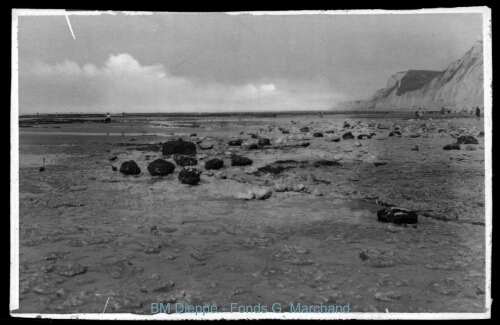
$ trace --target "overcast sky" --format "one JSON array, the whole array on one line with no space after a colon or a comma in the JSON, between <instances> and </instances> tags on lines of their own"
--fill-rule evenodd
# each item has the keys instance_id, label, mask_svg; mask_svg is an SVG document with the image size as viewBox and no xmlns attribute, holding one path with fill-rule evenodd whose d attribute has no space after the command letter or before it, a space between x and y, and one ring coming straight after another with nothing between
<instances>
[{"instance_id":1,"label":"overcast sky","mask_svg":"<svg viewBox=\"0 0 500 325\"><path fill-rule=\"evenodd\" d=\"M389 77L396 72L411 69L442 70L449 64L464 55L482 36L482 14L342 15L229 15L221 13L187 14L159 14L134 16L117 13L116 15L69 16L75 39L72 35L65 16L20 16L18 23L19 75L19 114L39 112L172 112L330 109L339 101L369 98L376 90L384 87Z\"/></svg>"}]
</instances>

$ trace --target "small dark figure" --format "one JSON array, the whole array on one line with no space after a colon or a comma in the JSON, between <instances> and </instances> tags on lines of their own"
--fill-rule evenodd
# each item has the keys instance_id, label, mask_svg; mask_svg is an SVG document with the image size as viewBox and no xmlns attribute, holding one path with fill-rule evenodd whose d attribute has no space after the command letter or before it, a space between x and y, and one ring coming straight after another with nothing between
<instances>
[{"instance_id":1,"label":"small dark figure","mask_svg":"<svg viewBox=\"0 0 500 325\"><path fill-rule=\"evenodd\" d=\"M479 107L476 107L476 116L479 117L481 116L481 112Z\"/></svg>"},{"instance_id":2,"label":"small dark figure","mask_svg":"<svg viewBox=\"0 0 500 325\"><path fill-rule=\"evenodd\" d=\"M108 112L105 120L102 120L103 123L110 123L111 121L111 117L109 112Z\"/></svg>"},{"instance_id":3,"label":"small dark figure","mask_svg":"<svg viewBox=\"0 0 500 325\"><path fill-rule=\"evenodd\" d=\"M45 159L44 157L43 159L43 164L41 168L40 166L39 172L43 172L45 169L44 165Z\"/></svg>"},{"instance_id":4,"label":"small dark figure","mask_svg":"<svg viewBox=\"0 0 500 325\"><path fill-rule=\"evenodd\" d=\"M112 165L111 166L113 171L117 171L117 167L116 167Z\"/></svg>"}]
</instances>

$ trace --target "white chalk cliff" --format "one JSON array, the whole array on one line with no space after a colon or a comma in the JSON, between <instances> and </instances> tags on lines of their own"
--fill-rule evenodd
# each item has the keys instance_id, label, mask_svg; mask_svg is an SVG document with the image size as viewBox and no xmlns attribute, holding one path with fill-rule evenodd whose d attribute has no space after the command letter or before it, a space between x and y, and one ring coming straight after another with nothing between
<instances>
[{"instance_id":1,"label":"white chalk cliff","mask_svg":"<svg viewBox=\"0 0 500 325\"><path fill-rule=\"evenodd\" d=\"M371 99L340 103L338 107L357 109L374 109L378 110L413 109L420 107L430 109L438 109L442 107L457 109L479 107L484 108L483 69L483 43L479 40L462 58L449 65L446 70L442 71L412 70L399 72L389 78L386 87L377 91Z\"/></svg>"}]
</instances>

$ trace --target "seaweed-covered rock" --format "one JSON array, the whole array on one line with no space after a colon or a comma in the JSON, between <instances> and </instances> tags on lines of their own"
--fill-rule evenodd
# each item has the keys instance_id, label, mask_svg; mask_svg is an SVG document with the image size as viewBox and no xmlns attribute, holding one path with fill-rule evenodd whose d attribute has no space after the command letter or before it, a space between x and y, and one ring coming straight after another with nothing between
<instances>
[{"instance_id":1,"label":"seaweed-covered rock","mask_svg":"<svg viewBox=\"0 0 500 325\"><path fill-rule=\"evenodd\" d=\"M127 175L136 175L141 173L141 171L135 161L131 160L123 163L122 164L120 168L119 172L124 174Z\"/></svg>"},{"instance_id":2,"label":"seaweed-covered rock","mask_svg":"<svg viewBox=\"0 0 500 325\"><path fill-rule=\"evenodd\" d=\"M162 147L162 151L163 155L175 155L173 154L188 155L192 156L196 155L196 145L192 142L188 141L184 141L181 139L177 140L169 141L163 143Z\"/></svg>"},{"instance_id":3,"label":"seaweed-covered rock","mask_svg":"<svg viewBox=\"0 0 500 325\"><path fill-rule=\"evenodd\" d=\"M238 140L232 140L228 142L228 145L231 146L241 146L241 145L243 141L240 139L236 139Z\"/></svg>"},{"instance_id":4,"label":"seaweed-covered rock","mask_svg":"<svg viewBox=\"0 0 500 325\"><path fill-rule=\"evenodd\" d=\"M317 132L313 134L313 137L317 137L315 138L319 137L323 137L323 134L321 132Z\"/></svg>"},{"instance_id":5,"label":"seaweed-covered rock","mask_svg":"<svg viewBox=\"0 0 500 325\"><path fill-rule=\"evenodd\" d=\"M156 160L150 163L147 167L147 168L149 172L152 176L164 176L172 173L175 169L175 165L170 162L163 159L156 159Z\"/></svg>"},{"instance_id":6,"label":"seaweed-covered rock","mask_svg":"<svg viewBox=\"0 0 500 325\"><path fill-rule=\"evenodd\" d=\"M299 130L302 132L309 132L309 128L307 127L303 127Z\"/></svg>"},{"instance_id":7,"label":"seaweed-covered rock","mask_svg":"<svg viewBox=\"0 0 500 325\"><path fill-rule=\"evenodd\" d=\"M354 135L351 132L347 132L341 137L345 140L350 139L354 139Z\"/></svg>"},{"instance_id":8,"label":"seaweed-covered rock","mask_svg":"<svg viewBox=\"0 0 500 325\"><path fill-rule=\"evenodd\" d=\"M389 126L387 126L383 124L378 124L377 128L380 129L389 129Z\"/></svg>"},{"instance_id":9,"label":"seaweed-covered rock","mask_svg":"<svg viewBox=\"0 0 500 325\"><path fill-rule=\"evenodd\" d=\"M180 171L178 178L180 182L181 183L191 185L195 185L199 183L200 179L201 171L195 168L191 167L187 167Z\"/></svg>"},{"instance_id":10,"label":"seaweed-covered rock","mask_svg":"<svg viewBox=\"0 0 500 325\"><path fill-rule=\"evenodd\" d=\"M224 162L222 159L214 158L205 162L205 169L210 170L216 170L221 168L224 166Z\"/></svg>"},{"instance_id":11,"label":"seaweed-covered rock","mask_svg":"<svg viewBox=\"0 0 500 325\"><path fill-rule=\"evenodd\" d=\"M234 166L244 166L251 165L253 164L253 160L249 158L237 155L233 155L231 158L231 165Z\"/></svg>"},{"instance_id":12,"label":"seaweed-covered rock","mask_svg":"<svg viewBox=\"0 0 500 325\"><path fill-rule=\"evenodd\" d=\"M256 143L250 143L246 148L249 150L253 150L258 149L260 148L258 144Z\"/></svg>"},{"instance_id":13,"label":"seaweed-covered rock","mask_svg":"<svg viewBox=\"0 0 500 325\"><path fill-rule=\"evenodd\" d=\"M456 143L459 144L478 144L478 140L472 136L468 135L464 135L466 136L462 136L458 137Z\"/></svg>"},{"instance_id":14,"label":"seaweed-covered rock","mask_svg":"<svg viewBox=\"0 0 500 325\"><path fill-rule=\"evenodd\" d=\"M261 146L265 146L270 145L270 139L268 138L261 138L260 140L259 138L258 145Z\"/></svg>"},{"instance_id":15,"label":"seaweed-covered rock","mask_svg":"<svg viewBox=\"0 0 500 325\"><path fill-rule=\"evenodd\" d=\"M390 207L378 211L377 213L378 221L383 222L389 222L397 224L413 224L418 223L418 214L415 212L407 209L395 207Z\"/></svg>"},{"instance_id":16,"label":"seaweed-covered rock","mask_svg":"<svg viewBox=\"0 0 500 325\"><path fill-rule=\"evenodd\" d=\"M197 159L193 157L189 156L181 155L174 155L173 158L176 163L181 166L193 166L197 165Z\"/></svg>"},{"instance_id":17,"label":"seaweed-covered rock","mask_svg":"<svg viewBox=\"0 0 500 325\"><path fill-rule=\"evenodd\" d=\"M461 148L459 144L455 143L456 144L450 144L443 147L444 150L460 150Z\"/></svg>"}]
</instances>

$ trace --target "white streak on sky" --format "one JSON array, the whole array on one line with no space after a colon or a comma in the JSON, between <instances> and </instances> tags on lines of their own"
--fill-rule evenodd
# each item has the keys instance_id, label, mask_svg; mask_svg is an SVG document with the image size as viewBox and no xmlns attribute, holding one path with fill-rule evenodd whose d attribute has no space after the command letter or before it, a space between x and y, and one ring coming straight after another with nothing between
<instances>
[{"instance_id":1,"label":"white streak on sky","mask_svg":"<svg viewBox=\"0 0 500 325\"><path fill-rule=\"evenodd\" d=\"M76 39L71 26L68 15L65 15L69 28L74 39Z\"/></svg>"}]
</instances>

